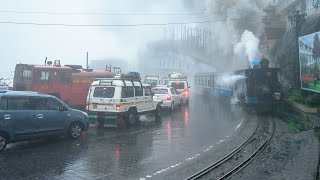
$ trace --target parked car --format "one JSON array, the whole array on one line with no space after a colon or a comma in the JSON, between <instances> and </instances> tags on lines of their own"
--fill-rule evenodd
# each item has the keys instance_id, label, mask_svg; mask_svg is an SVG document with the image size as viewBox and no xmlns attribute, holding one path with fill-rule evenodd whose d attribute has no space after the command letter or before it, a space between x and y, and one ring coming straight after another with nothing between
<instances>
[{"instance_id":1,"label":"parked car","mask_svg":"<svg viewBox=\"0 0 320 180\"><path fill-rule=\"evenodd\" d=\"M71 138L75 139L79 137L83 131L87 130L89 126L88 116L86 112L73 109L57 98L50 95L33 92L11 91L0 91L0 151L4 150L7 144L15 142L46 136L67 135Z\"/></svg>"},{"instance_id":2,"label":"parked car","mask_svg":"<svg viewBox=\"0 0 320 180\"><path fill-rule=\"evenodd\" d=\"M152 91L154 95L153 97L154 101L162 101L162 107L167 108L172 111L174 110L174 108L181 106L183 102L183 100L180 93L175 89L171 87L158 86L154 88L153 87Z\"/></svg>"}]
</instances>

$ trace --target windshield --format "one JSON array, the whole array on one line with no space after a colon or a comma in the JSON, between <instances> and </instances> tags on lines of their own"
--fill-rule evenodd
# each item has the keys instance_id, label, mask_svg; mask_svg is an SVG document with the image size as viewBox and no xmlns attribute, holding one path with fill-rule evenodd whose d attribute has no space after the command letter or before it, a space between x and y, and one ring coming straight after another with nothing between
<instances>
[{"instance_id":1,"label":"windshield","mask_svg":"<svg viewBox=\"0 0 320 180\"><path fill-rule=\"evenodd\" d=\"M155 94L167 94L168 92L168 90L166 89L152 89L152 92Z\"/></svg>"},{"instance_id":2,"label":"windshield","mask_svg":"<svg viewBox=\"0 0 320 180\"><path fill-rule=\"evenodd\" d=\"M171 82L171 87L175 88L176 89L185 89L185 82Z\"/></svg>"},{"instance_id":3,"label":"windshield","mask_svg":"<svg viewBox=\"0 0 320 180\"><path fill-rule=\"evenodd\" d=\"M147 80L146 78L145 83L150 84L157 84L158 82L158 80L148 79Z\"/></svg>"},{"instance_id":4,"label":"windshield","mask_svg":"<svg viewBox=\"0 0 320 180\"><path fill-rule=\"evenodd\" d=\"M115 87L95 87L93 95L93 97L100 98L112 98L114 97Z\"/></svg>"}]
</instances>

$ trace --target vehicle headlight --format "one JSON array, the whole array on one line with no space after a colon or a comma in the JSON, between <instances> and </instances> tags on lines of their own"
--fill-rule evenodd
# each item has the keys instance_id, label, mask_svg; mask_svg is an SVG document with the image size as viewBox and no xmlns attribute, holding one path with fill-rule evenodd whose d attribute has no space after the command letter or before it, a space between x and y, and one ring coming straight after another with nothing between
<instances>
[{"instance_id":1,"label":"vehicle headlight","mask_svg":"<svg viewBox=\"0 0 320 180\"><path fill-rule=\"evenodd\" d=\"M88 119L88 114L86 112L82 112L82 113L86 119L87 117Z\"/></svg>"}]
</instances>

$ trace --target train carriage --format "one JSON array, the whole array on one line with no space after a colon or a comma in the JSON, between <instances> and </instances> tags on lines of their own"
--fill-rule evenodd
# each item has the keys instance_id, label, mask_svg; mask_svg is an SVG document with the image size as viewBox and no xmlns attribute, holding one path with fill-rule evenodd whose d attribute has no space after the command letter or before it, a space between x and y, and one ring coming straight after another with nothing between
<instances>
[{"instance_id":1,"label":"train carriage","mask_svg":"<svg viewBox=\"0 0 320 180\"><path fill-rule=\"evenodd\" d=\"M195 75L195 86L198 91L205 94L213 94L219 97L222 97L232 99L236 98L238 102L248 105L259 111L269 110L276 104L281 103L281 87L278 76L280 69L276 68L266 68L264 69L248 69L240 70L232 72L220 73L200 73Z\"/></svg>"}]
</instances>

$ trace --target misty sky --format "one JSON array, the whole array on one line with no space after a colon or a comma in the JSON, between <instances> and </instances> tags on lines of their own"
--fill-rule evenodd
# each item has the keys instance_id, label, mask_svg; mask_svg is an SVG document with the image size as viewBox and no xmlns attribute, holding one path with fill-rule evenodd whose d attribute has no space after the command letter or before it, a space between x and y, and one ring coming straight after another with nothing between
<instances>
[{"instance_id":1,"label":"misty sky","mask_svg":"<svg viewBox=\"0 0 320 180\"><path fill-rule=\"evenodd\" d=\"M163 32L164 26L119 27L77 27L45 26L23 25L0 24L0 47L1 51L0 55L1 63L0 75L4 72L13 71L15 64L20 63L42 64L46 56L50 60L60 59L63 64L85 64L86 54L88 50L90 59L101 59L113 57L122 58L130 62L132 68L136 68L136 56L139 49L149 41L163 38ZM11 0L1 1L0 11L58 12L69 13L88 13L174 13L185 12L189 4L185 2L193 0L185 0L182 4L181 0L78 0ZM39 23L78 24L128 24L151 23L183 22L192 20L192 17L178 16L115 16L97 15L35 14L21 14L4 12L0 12L0 21L27 22Z\"/></svg>"}]
</instances>

